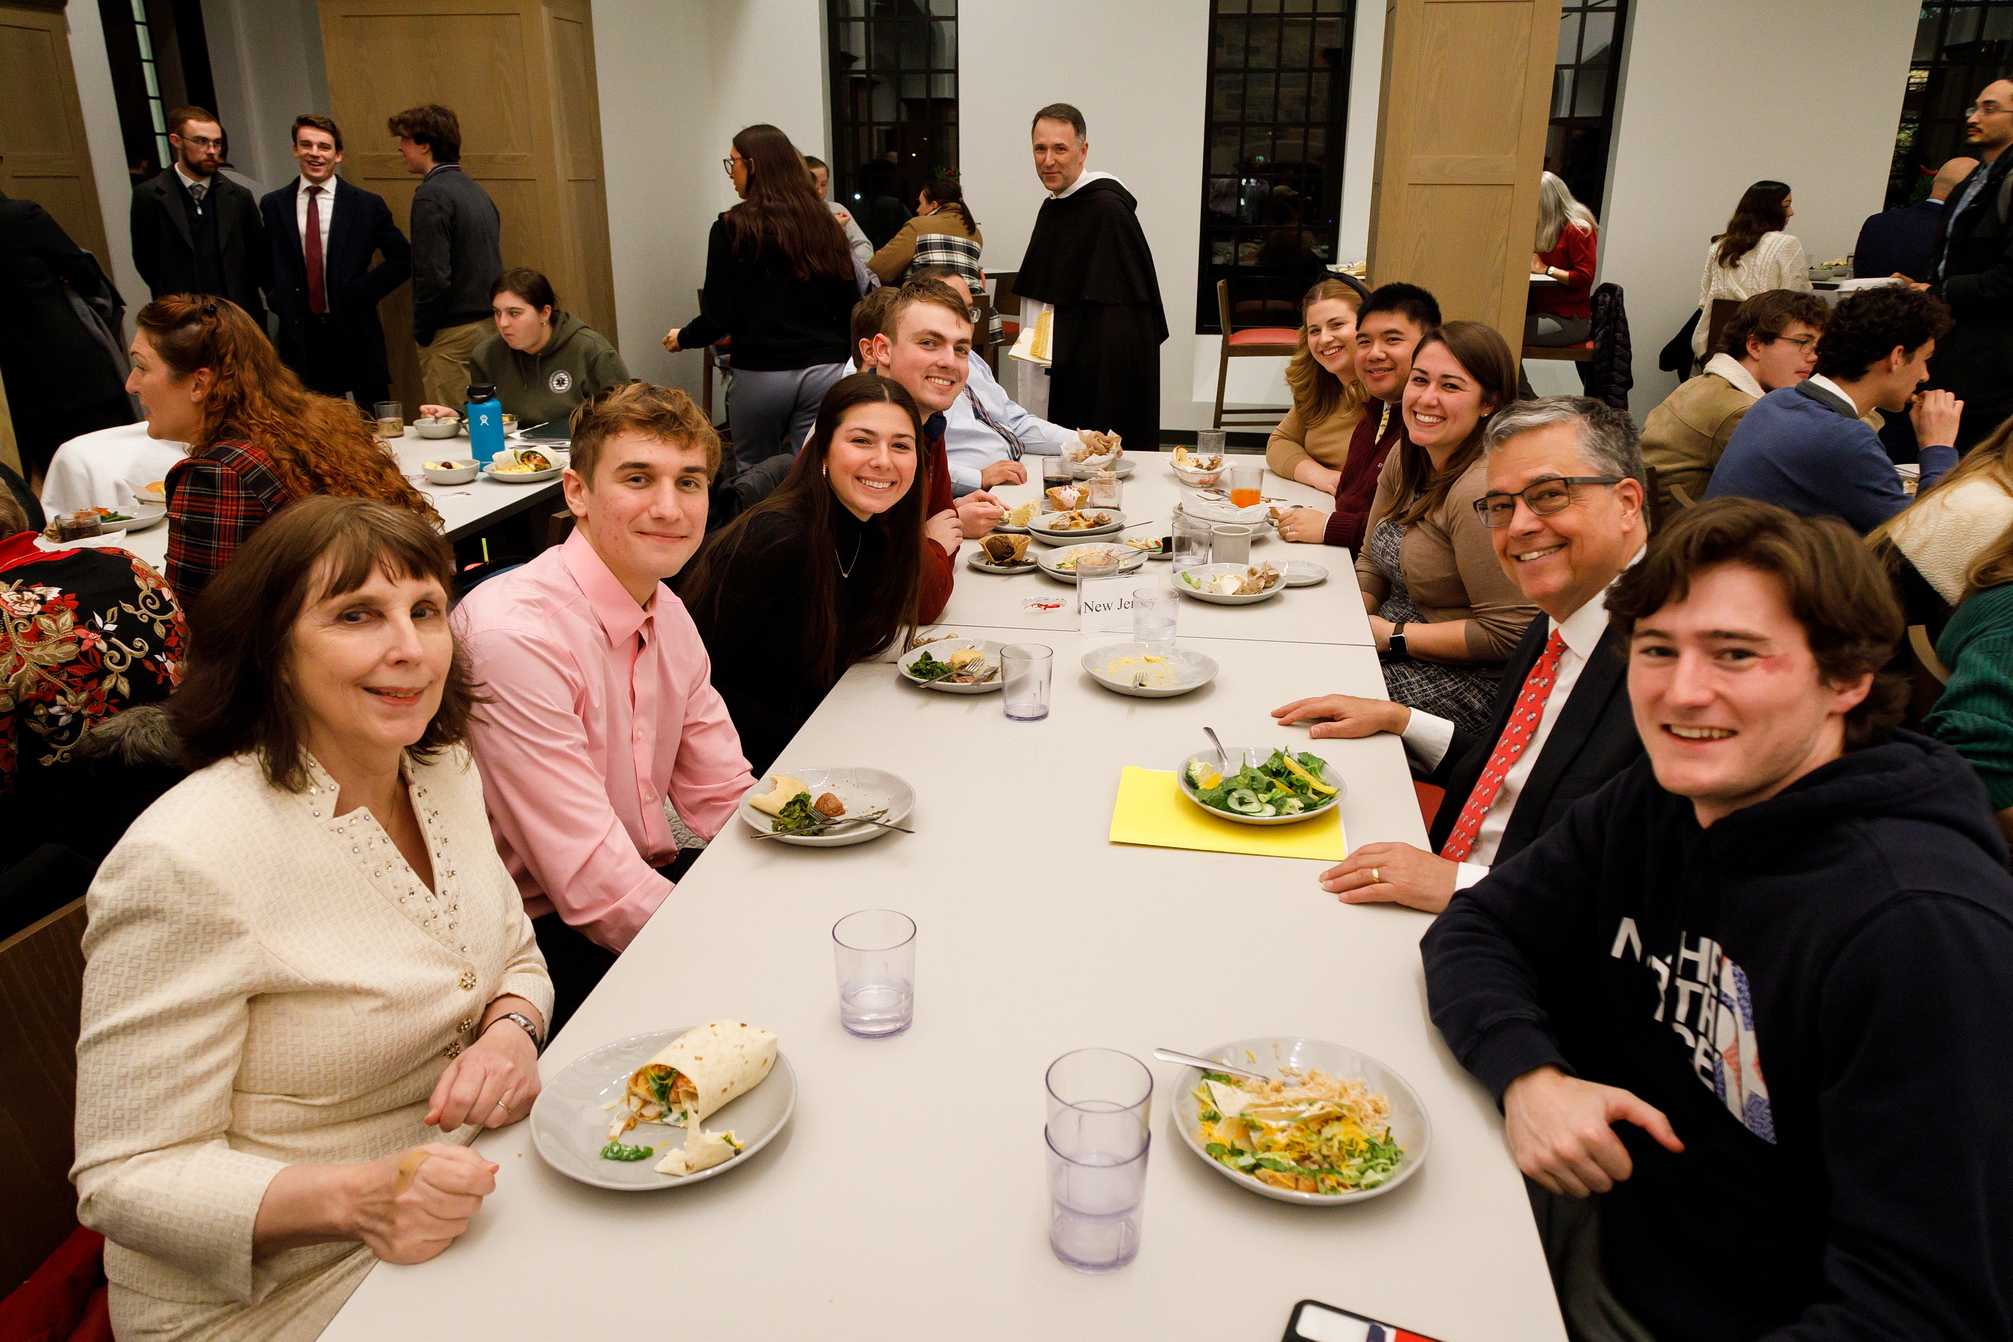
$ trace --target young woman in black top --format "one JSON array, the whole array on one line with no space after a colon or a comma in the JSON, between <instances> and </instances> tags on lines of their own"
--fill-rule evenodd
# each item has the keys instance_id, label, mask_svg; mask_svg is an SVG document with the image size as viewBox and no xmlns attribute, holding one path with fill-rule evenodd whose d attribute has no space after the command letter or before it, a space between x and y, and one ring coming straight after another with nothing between
<instances>
[{"instance_id":1,"label":"young woman in black top","mask_svg":"<svg viewBox=\"0 0 2013 1342\"><path fill-rule=\"evenodd\" d=\"M842 229L816 193L808 168L786 135L775 127L758 123L735 135L726 167L742 200L712 224L700 316L663 338L667 351L701 349L731 337L734 376L727 403L735 461L744 468L800 445L828 388L841 377L848 355L850 310L868 285Z\"/></svg>"},{"instance_id":2,"label":"young woman in black top","mask_svg":"<svg viewBox=\"0 0 2013 1342\"><path fill-rule=\"evenodd\" d=\"M842 378L823 398L812 433L788 477L773 495L716 534L676 585L708 649L713 684L725 700L751 766L759 776L766 771L849 666L870 657L917 624L923 561L925 506L919 459L923 417L902 385L868 372Z\"/></svg>"}]
</instances>

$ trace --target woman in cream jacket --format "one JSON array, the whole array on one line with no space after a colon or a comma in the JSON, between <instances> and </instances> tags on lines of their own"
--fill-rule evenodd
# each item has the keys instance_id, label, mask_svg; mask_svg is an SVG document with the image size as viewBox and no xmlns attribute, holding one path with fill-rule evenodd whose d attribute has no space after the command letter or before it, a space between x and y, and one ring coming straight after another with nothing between
<instances>
[{"instance_id":1,"label":"woman in cream jacket","mask_svg":"<svg viewBox=\"0 0 2013 1342\"><path fill-rule=\"evenodd\" d=\"M446 623L452 555L424 520L373 501L319 496L292 505L259 530L198 603L184 682L169 711L197 770L136 820L90 888L74 1169L82 1222L104 1233L113 1327L121 1340L315 1338L375 1260L421 1262L446 1248L493 1189L497 1168L465 1147L483 1129L523 1119L538 1091L536 1060L552 990L519 896L492 845L477 774L462 742L474 695Z\"/></svg>"}]
</instances>

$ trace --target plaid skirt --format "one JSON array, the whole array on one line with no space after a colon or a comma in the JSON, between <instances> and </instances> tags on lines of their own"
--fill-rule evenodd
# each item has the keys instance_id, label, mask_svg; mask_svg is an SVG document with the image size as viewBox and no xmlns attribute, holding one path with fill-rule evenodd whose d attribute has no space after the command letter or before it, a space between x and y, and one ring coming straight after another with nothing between
<instances>
[{"instance_id":1,"label":"plaid skirt","mask_svg":"<svg viewBox=\"0 0 2013 1342\"><path fill-rule=\"evenodd\" d=\"M1390 700L1449 720L1465 731L1478 734L1486 730L1492 717L1499 679L1473 668L1387 655L1382 668ZM1402 572L1400 552L1403 527L1382 519L1372 533L1363 552L1389 583L1390 593L1377 612L1380 617L1393 622L1426 623L1410 597Z\"/></svg>"}]
</instances>

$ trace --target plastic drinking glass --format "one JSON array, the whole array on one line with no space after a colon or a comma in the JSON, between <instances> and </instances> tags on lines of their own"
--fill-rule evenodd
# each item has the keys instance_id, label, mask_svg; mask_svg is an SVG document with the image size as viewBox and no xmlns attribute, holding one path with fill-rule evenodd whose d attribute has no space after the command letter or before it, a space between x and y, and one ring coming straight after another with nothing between
<instances>
[{"instance_id":1,"label":"plastic drinking glass","mask_svg":"<svg viewBox=\"0 0 2013 1342\"><path fill-rule=\"evenodd\" d=\"M1233 506L1240 508L1255 506L1262 501L1262 489L1263 467L1255 463L1238 463L1230 466L1228 472L1230 479L1230 500Z\"/></svg>"},{"instance_id":2,"label":"plastic drinking glass","mask_svg":"<svg viewBox=\"0 0 2013 1342\"><path fill-rule=\"evenodd\" d=\"M1120 558L1115 547L1104 546L1095 551L1080 552L1074 571L1079 581L1104 579L1116 576L1120 567Z\"/></svg>"},{"instance_id":3,"label":"plastic drinking glass","mask_svg":"<svg viewBox=\"0 0 2013 1342\"><path fill-rule=\"evenodd\" d=\"M850 1033L865 1038L882 1038L900 1034L910 1027L913 1015L916 924L907 916L890 909L861 910L840 919L832 928L836 974L839 988L841 1025Z\"/></svg>"},{"instance_id":4,"label":"plastic drinking glass","mask_svg":"<svg viewBox=\"0 0 2013 1342\"><path fill-rule=\"evenodd\" d=\"M1042 457L1043 512L1054 511L1054 501L1045 492L1051 488L1071 484L1073 479L1069 460L1064 455Z\"/></svg>"},{"instance_id":5,"label":"plastic drinking glass","mask_svg":"<svg viewBox=\"0 0 2013 1342\"><path fill-rule=\"evenodd\" d=\"M1048 1118L1045 1129L1051 1207L1050 1244L1059 1261L1086 1272L1110 1271L1127 1265L1137 1254L1150 1133L1152 1074L1138 1059L1115 1049L1085 1049L1063 1055L1051 1065L1046 1076Z\"/></svg>"},{"instance_id":6,"label":"plastic drinking glass","mask_svg":"<svg viewBox=\"0 0 2013 1342\"><path fill-rule=\"evenodd\" d=\"M1001 652L1004 712L1009 719L1028 721L1041 720L1048 716L1053 665L1053 650L1045 644L1006 645Z\"/></svg>"},{"instance_id":7,"label":"plastic drinking glass","mask_svg":"<svg viewBox=\"0 0 2013 1342\"><path fill-rule=\"evenodd\" d=\"M1205 519L1194 517L1184 512L1177 512L1172 525L1172 545L1171 566L1177 573L1181 570L1211 562L1212 524Z\"/></svg>"},{"instance_id":8,"label":"plastic drinking glass","mask_svg":"<svg viewBox=\"0 0 2013 1342\"><path fill-rule=\"evenodd\" d=\"M395 401L375 403L374 408L378 435L387 438L396 438L402 436L404 429L404 423L402 403Z\"/></svg>"},{"instance_id":9,"label":"plastic drinking glass","mask_svg":"<svg viewBox=\"0 0 2013 1342\"><path fill-rule=\"evenodd\" d=\"M1136 588L1133 594L1133 624L1134 640L1142 645L1146 654L1160 656L1171 655L1175 646L1178 605L1174 592L1155 586Z\"/></svg>"},{"instance_id":10,"label":"plastic drinking glass","mask_svg":"<svg viewBox=\"0 0 2013 1342\"><path fill-rule=\"evenodd\" d=\"M1223 454L1226 450L1227 432L1219 429L1199 430L1197 436L1197 455Z\"/></svg>"}]
</instances>

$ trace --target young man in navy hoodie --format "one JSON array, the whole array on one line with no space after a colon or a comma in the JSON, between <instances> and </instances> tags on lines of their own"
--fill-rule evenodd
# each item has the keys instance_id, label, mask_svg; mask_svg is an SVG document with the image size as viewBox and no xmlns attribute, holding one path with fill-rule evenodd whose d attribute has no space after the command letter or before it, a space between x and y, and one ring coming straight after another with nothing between
<instances>
[{"instance_id":1,"label":"young man in navy hoodie","mask_svg":"<svg viewBox=\"0 0 2013 1342\"><path fill-rule=\"evenodd\" d=\"M1502 1100L1511 1148L1528 1179L1571 1334L1588 1342L1815 1342L1819 1339L2007 1339L2013 1323L2013 879L1982 785L1953 750L1898 730L1900 690L1877 675L1903 631L1901 613L1876 562L1844 526L1733 498L1688 509L1609 592L1607 610L1628 637L1630 699L1647 756L1450 904L1422 942L1433 1018L1456 1055Z\"/></svg>"}]
</instances>

